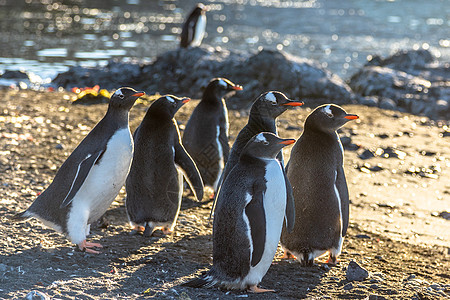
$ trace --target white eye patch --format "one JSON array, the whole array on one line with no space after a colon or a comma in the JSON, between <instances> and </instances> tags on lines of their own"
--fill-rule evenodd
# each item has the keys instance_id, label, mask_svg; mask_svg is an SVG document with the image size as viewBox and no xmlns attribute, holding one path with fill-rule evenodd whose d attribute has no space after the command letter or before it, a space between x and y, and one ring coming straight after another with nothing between
<instances>
[{"instance_id":1,"label":"white eye patch","mask_svg":"<svg viewBox=\"0 0 450 300\"><path fill-rule=\"evenodd\" d=\"M266 94L265 99L266 100L271 102L275 104L277 103L277 101L275 95L271 92L270 92Z\"/></svg>"},{"instance_id":2,"label":"white eye patch","mask_svg":"<svg viewBox=\"0 0 450 300\"><path fill-rule=\"evenodd\" d=\"M118 97L122 96L123 97L124 96L121 89L119 89L113 94L116 96L120 96Z\"/></svg>"},{"instance_id":3,"label":"white eye patch","mask_svg":"<svg viewBox=\"0 0 450 300\"><path fill-rule=\"evenodd\" d=\"M255 141L258 142L263 142L267 143L267 141L263 134L264 133L260 133L255 137Z\"/></svg>"},{"instance_id":4,"label":"white eye patch","mask_svg":"<svg viewBox=\"0 0 450 300\"><path fill-rule=\"evenodd\" d=\"M175 103L175 101L172 97L168 96L166 96L166 99L171 103Z\"/></svg>"},{"instance_id":5,"label":"white eye patch","mask_svg":"<svg viewBox=\"0 0 450 300\"><path fill-rule=\"evenodd\" d=\"M330 105L326 105L328 106L323 107L323 109L322 109L325 114L329 117L333 117L333 113L332 113Z\"/></svg>"},{"instance_id":6,"label":"white eye patch","mask_svg":"<svg viewBox=\"0 0 450 300\"><path fill-rule=\"evenodd\" d=\"M224 80L220 79L218 83L221 87L226 88L227 88L228 85L227 84Z\"/></svg>"}]
</instances>

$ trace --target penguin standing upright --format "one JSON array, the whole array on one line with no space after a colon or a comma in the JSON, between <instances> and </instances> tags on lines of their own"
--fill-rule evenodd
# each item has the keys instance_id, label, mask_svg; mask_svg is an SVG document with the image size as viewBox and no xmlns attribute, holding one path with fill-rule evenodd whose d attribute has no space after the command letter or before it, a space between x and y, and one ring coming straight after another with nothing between
<instances>
[{"instance_id":1,"label":"penguin standing upright","mask_svg":"<svg viewBox=\"0 0 450 300\"><path fill-rule=\"evenodd\" d=\"M303 133L292 149L287 169L287 175L293 188L296 211L296 219L293 231L289 232L284 227L282 232L281 241L282 247L297 258L302 265L312 265L315 258L329 250L329 258L327 262L335 264L342 248L342 243L348 227L349 219L349 195L343 167L343 149L338 135L336 131L350 120L359 119L356 115L348 114L339 106L329 104L317 107L306 119Z\"/></svg>"},{"instance_id":2,"label":"penguin standing upright","mask_svg":"<svg viewBox=\"0 0 450 300\"><path fill-rule=\"evenodd\" d=\"M275 91L271 91L262 94L255 100L251 108L247 125L240 131L230 151L230 154L219 182L219 190L221 184L225 179L238 161L243 148L250 139L255 135L261 132L269 132L277 134L276 123L276 118L289 108L303 105L303 102L288 99L283 93ZM288 191L288 206L293 205L292 187L291 189L288 179L286 183ZM280 162L284 172L284 165L282 152L280 151L277 156L277 158ZM215 203L212 204L211 216L215 208ZM294 208L289 210L293 212Z\"/></svg>"},{"instance_id":3,"label":"penguin standing upright","mask_svg":"<svg viewBox=\"0 0 450 300\"><path fill-rule=\"evenodd\" d=\"M272 133L263 132L258 134L251 139L243 149L238 162L225 179L217 197L217 206L213 226L213 265L210 271L184 284L191 287L206 287L217 286L228 289L247 289L253 292L263 292L274 291L261 289L257 287L269 268L275 255L283 224L283 220L288 217L287 222L292 222L286 214L287 195L284 172L280 161L275 158L282 148L296 141L292 139L281 139Z\"/></svg>"},{"instance_id":4,"label":"penguin standing upright","mask_svg":"<svg viewBox=\"0 0 450 300\"><path fill-rule=\"evenodd\" d=\"M186 48L190 46L195 47L200 46L206 30L206 14L205 14L207 10L206 6L199 2L188 17L184 24L182 28L180 47L182 48Z\"/></svg>"},{"instance_id":5,"label":"penguin standing upright","mask_svg":"<svg viewBox=\"0 0 450 300\"><path fill-rule=\"evenodd\" d=\"M228 135L228 113L224 97L229 92L242 90L241 86L235 84L224 78L215 78L210 81L203 94L201 101L194 110L185 128L183 136L183 145L194 160L200 172L205 186L209 186L216 190L219 178L228 159L229 152Z\"/></svg>"},{"instance_id":6,"label":"penguin standing upright","mask_svg":"<svg viewBox=\"0 0 450 300\"><path fill-rule=\"evenodd\" d=\"M191 99L187 98L182 99L171 95L166 95L155 101L149 108L141 123L134 133L135 147L132 166L126 182L126 207L129 220L134 228L133 232L143 231L145 236L150 236L157 227L162 227L165 234L171 233L175 225L181 205L183 186L183 174L199 201L203 196L203 184L199 173L192 159L183 147L178 127L174 115L184 103L186 103Z\"/></svg>"},{"instance_id":7,"label":"penguin standing upright","mask_svg":"<svg viewBox=\"0 0 450 300\"><path fill-rule=\"evenodd\" d=\"M106 115L102 119L80 143L59 169L53 181L45 191L41 193L27 210L15 216L14 219L19 220L34 217L56 230L65 233L73 243L77 244L80 249L90 253L100 253L92 248L103 246L99 244L87 242L85 237L89 234L90 224L103 215L117 195L124 184L131 165L133 153L133 142L129 127L129 112L138 97L143 96L144 92L138 92L130 88L119 88L111 97Z\"/></svg>"}]
</instances>

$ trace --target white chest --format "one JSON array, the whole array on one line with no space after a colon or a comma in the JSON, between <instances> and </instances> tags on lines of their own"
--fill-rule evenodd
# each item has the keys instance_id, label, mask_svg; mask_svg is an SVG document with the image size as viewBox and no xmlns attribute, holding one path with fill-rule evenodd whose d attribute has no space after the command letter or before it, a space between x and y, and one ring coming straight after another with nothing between
<instances>
[{"instance_id":1,"label":"white chest","mask_svg":"<svg viewBox=\"0 0 450 300\"><path fill-rule=\"evenodd\" d=\"M206 17L205 15L201 15L198 20L195 27L194 32L193 40L191 44L193 47L197 47L200 46L201 43L206 29Z\"/></svg>"}]
</instances>

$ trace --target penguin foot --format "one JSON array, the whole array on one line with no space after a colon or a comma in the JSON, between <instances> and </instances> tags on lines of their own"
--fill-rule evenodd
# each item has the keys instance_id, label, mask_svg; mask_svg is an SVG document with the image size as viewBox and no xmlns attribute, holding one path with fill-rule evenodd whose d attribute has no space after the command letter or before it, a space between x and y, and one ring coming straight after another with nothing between
<instances>
[{"instance_id":1,"label":"penguin foot","mask_svg":"<svg viewBox=\"0 0 450 300\"><path fill-rule=\"evenodd\" d=\"M336 256L330 255L326 262L325 263L329 265L336 266L339 261Z\"/></svg>"},{"instance_id":2,"label":"penguin foot","mask_svg":"<svg viewBox=\"0 0 450 300\"><path fill-rule=\"evenodd\" d=\"M164 227L163 226L162 231L165 235L173 234L174 231L172 231L174 230L168 227Z\"/></svg>"},{"instance_id":3,"label":"penguin foot","mask_svg":"<svg viewBox=\"0 0 450 300\"><path fill-rule=\"evenodd\" d=\"M146 237L150 237L153 233L155 229L155 227L149 224L151 223L147 222L144 230L143 231L143 236Z\"/></svg>"},{"instance_id":4,"label":"penguin foot","mask_svg":"<svg viewBox=\"0 0 450 300\"><path fill-rule=\"evenodd\" d=\"M95 254L100 254L100 252L96 250L89 248L95 248L93 247L99 248L103 248L103 246L102 245L98 243L94 243L88 242L85 240L78 244L79 249L88 253Z\"/></svg>"},{"instance_id":5,"label":"penguin foot","mask_svg":"<svg viewBox=\"0 0 450 300\"><path fill-rule=\"evenodd\" d=\"M283 256L282 255L281 259L297 259L293 254L288 251L284 251Z\"/></svg>"},{"instance_id":6,"label":"penguin foot","mask_svg":"<svg viewBox=\"0 0 450 300\"><path fill-rule=\"evenodd\" d=\"M304 260L300 261L300 265L303 267L313 267L314 265L314 259L310 259L306 258L307 259L302 259Z\"/></svg>"},{"instance_id":7,"label":"penguin foot","mask_svg":"<svg viewBox=\"0 0 450 300\"><path fill-rule=\"evenodd\" d=\"M256 285L251 285L253 286L249 286L247 290L248 292L257 293L274 292L275 292L275 290L269 289L264 289L260 288Z\"/></svg>"},{"instance_id":8,"label":"penguin foot","mask_svg":"<svg viewBox=\"0 0 450 300\"><path fill-rule=\"evenodd\" d=\"M133 230L129 232L129 235L136 235L144 232L145 228L143 226L135 225L133 228Z\"/></svg>"}]
</instances>

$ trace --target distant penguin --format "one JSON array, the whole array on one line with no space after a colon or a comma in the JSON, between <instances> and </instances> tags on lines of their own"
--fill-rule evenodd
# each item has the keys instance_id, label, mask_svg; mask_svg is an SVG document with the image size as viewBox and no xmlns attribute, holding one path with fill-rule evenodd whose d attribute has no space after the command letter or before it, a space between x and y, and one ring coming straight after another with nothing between
<instances>
[{"instance_id":1,"label":"distant penguin","mask_svg":"<svg viewBox=\"0 0 450 300\"><path fill-rule=\"evenodd\" d=\"M284 219L286 218L287 194L284 172L281 163L275 158L282 148L296 141L292 139L282 139L271 133L263 132L253 137L241 151L240 159L225 180L219 192L213 227L213 266L209 271L197 278L183 284L192 287L209 287L216 286L228 289L247 289L253 292L268 292L274 290L265 290L257 287L269 268L276 252ZM287 223L294 220L287 219Z\"/></svg>"},{"instance_id":2,"label":"distant penguin","mask_svg":"<svg viewBox=\"0 0 450 300\"><path fill-rule=\"evenodd\" d=\"M287 167L287 175L293 188L296 212L296 218L294 230L289 233L284 227L281 238L281 244L284 249L295 256L303 266L311 266L315 258L328 251L329 255L328 263L335 264L342 248L343 239L347 231L349 220L349 195L343 167L343 149L338 135L336 131L350 120L358 119L358 115L348 114L339 106L330 104L317 107L306 119L303 132L291 151L290 160Z\"/></svg>"},{"instance_id":3,"label":"distant penguin","mask_svg":"<svg viewBox=\"0 0 450 300\"><path fill-rule=\"evenodd\" d=\"M219 189L221 184L238 161L243 148L250 139L255 135L261 132L269 132L277 134L276 123L276 118L289 108L303 105L303 102L288 99L283 93L275 91L271 91L262 94L255 100L251 108L247 125L240 131L230 151L230 154L219 182ZM288 187L288 206L293 204L292 190L287 179L286 183ZM280 151L277 156L284 170L284 165L282 152ZM211 213L213 213L215 208L215 204L214 202Z\"/></svg>"},{"instance_id":4,"label":"distant penguin","mask_svg":"<svg viewBox=\"0 0 450 300\"><path fill-rule=\"evenodd\" d=\"M190 14L184 24L182 28L180 47L182 48L186 48L190 46L195 47L200 46L206 30L206 14L205 14L207 10L206 6L199 2L194 9Z\"/></svg>"},{"instance_id":5,"label":"distant penguin","mask_svg":"<svg viewBox=\"0 0 450 300\"><path fill-rule=\"evenodd\" d=\"M230 148L228 142L228 131L229 127L228 120L228 113L225 101L224 96L232 91L242 90L241 86L235 84L224 78L215 78L210 81L203 94L201 101L194 110L185 128L183 136L183 145L194 160L200 172L205 186L209 186L216 190L219 178L228 159L229 152Z\"/></svg>"},{"instance_id":6,"label":"distant penguin","mask_svg":"<svg viewBox=\"0 0 450 300\"><path fill-rule=\"evenodd\" d=\"M194 162L182 145L179 130L174 115L184 103L188 102L190 98L180 98L170 95L166 95L155 101L149 108L141 123L134 133L135 147L132 166L126 182L126 207L129 220L134 228L133 233L144 231L144 236L150 236L156 228L162 227L164 233L168 234L172 232L178 216L181 204L183 188L183 174L199 201L203 196L203 185L201 177Z\"/></svg>"},{"instance_id":7,"label":"distant penguin","mask_svg":"<svg viewBox=\"0 0 450 300\"><path fill-rule=\"evenodd\" d=\"M138 97L142 96L145 92L138 92L130 88L119 88L111 97L106 115L102 119L81 142L58 170L54 179L47 189L41 194L37 198L27 210L15 216L14 219L18 220L31 217L35 217L51 228L66 234L73 243L77 244L80 249L90 253L100 253L92 248L103 246L99 244L87 242L86 237L89 233L90 225L104 214L117 195L124 184L131 165L133 153L133 142L129 127L129 112Z\"/></svg>"}]
</instances>

